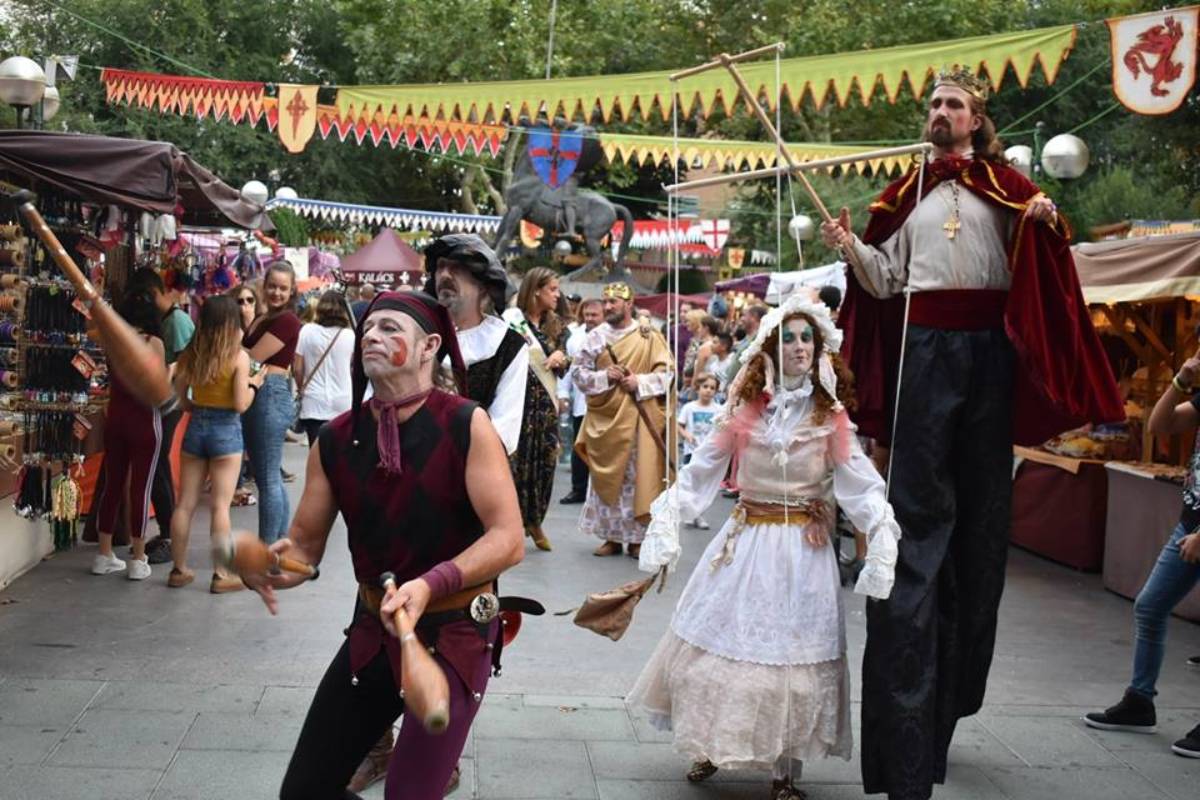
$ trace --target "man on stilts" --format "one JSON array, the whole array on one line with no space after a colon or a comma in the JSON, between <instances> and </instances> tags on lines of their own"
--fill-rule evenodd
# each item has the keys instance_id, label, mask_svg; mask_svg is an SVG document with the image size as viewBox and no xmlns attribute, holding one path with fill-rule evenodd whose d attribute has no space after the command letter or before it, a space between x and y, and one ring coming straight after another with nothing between
<instances>
[{"instance_id":1,"label":"man on stilts","mask_svg":"<svg viewBox=\"0 0 1200 800\"><path fill-rule=\"evenodd\" d=\"M925 136L935 147L932 162L892 183L871 207L871 218L862 241L851 233L848 210L821 228L827 246L843 248L854 266L841 319L847 333L844 351L858 383L860 431L892 446L890 499L903 532L894 590L887 601L870 601L863 672L862 769L866 793L887 793L890 800L927 800L946 776L947 754L956 723L981 708L993 653L1010 527L1012 444L1035 444L1081 423L1124 420L1123 406L1082 297L1069 248L1070 231L1053 204L1034 184L1008 165L986 110L987 86L964 69L939 75L930 101Z\"/></svg>"}]
</instances>

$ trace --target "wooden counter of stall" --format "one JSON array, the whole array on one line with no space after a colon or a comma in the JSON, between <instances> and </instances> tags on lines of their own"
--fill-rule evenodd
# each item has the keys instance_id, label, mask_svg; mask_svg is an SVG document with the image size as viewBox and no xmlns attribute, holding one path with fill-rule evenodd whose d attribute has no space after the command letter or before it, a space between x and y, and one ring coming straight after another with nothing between
<instances>
[{"instance_id":1,"label":"wooden counter of stall","mask_svg":"<svg viewBox=\"0 0 1200 800\"><path fill-rule=\"evenodd\" d=\"M1103 583L1106 588L1123 597L1134 599L1143 586L1165 543L1179 521L1183 483L1183 470L1178 467L1149 463L1110 462L1105 465L1108 481L1108 496L1103 567ZM1174 615L1200 623L1200 584L1175 607Z\"/></svg>"},{"instance_id":2,"label":"wooden counter of stall","mask_svg":"<svg viewBox=\"0 0 1200 800\"><path fill-rule=\"evenodd\" d=\"M1032 448L1014 447L1014 463L1011 540L1016 545L1057 562L1085 572L1099 572L1103 564L1108 493L1108 480L1103 460L1074 458Z\"/></svg>"}]
</instances>

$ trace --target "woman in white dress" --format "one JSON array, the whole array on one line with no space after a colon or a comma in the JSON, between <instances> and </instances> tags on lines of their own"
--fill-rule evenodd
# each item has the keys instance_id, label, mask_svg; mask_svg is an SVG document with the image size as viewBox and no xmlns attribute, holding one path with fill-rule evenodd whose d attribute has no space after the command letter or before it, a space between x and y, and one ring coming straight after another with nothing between
<instances>
[{"instance_id":1,"label":"woman in white dress","mask_svg":"<svg viewBox=\"0 0 1200 800\"><path fill-rule=\"evenodd\" d=\"M882 599L890 594L900 532L886 499L884 482L858 445L844 405L852 395L851 379L836 360L841 338L824 305L796 295L766 316L757 336L742 356L742 367L730 386L725 417L680 473L676 485L656 499L639 563L644 571L673 568L679 557L678 521L697 518L712 504L732 459L741 496L733 514L709 545L683 592L669 627L626 701L645 710L656 727L673 730L675 748L695 761L687 779L701 782L720 769L772 770L772 800L804 797L795 786L804 760L833 756L850 759L852 746L849 677L837 558L832 541L836 505L869 537L869 552L855 591Z\"/></svg>"}]
</instances>

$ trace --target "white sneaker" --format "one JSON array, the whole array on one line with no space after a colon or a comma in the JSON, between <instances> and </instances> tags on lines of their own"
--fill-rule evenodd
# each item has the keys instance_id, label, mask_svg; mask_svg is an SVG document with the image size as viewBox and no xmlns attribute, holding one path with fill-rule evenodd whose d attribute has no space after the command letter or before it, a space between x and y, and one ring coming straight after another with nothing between
<instances>
[{"instance_id":1,"label":"white sneaker","mask_svg":"<svg viewBox=\"0 0 1200 800\"><path fill-rule=\"evenodd\" d=\"M127 577L129 580L136 581L144 580L150 577L152 573L147 557L143 556L141 559L131 558L128 563Z\"/></svg>"},{"instance_id":2,"label":"white sneaker","mask_svg":"<svg viewBox=\"0 0 1200 800\"><path fill-rule=\"evenodd\" d=\"M125 562L119 559L113 554L108 555L98 554L94 557L91 569L91 573L95 575L103 575L122 571L126 569Z\"/></svg>"},{"instance_id":3,"label":"white sneaker","mask_svg":"<svg viewBox=\"0 0 1200 800\"><path fill-rule=\"evenodd\" d=\"M693 525L694 527L701 530L710 530L710 525L704 517L698 517L694 520Z\"/></svg>"}]
</instances>

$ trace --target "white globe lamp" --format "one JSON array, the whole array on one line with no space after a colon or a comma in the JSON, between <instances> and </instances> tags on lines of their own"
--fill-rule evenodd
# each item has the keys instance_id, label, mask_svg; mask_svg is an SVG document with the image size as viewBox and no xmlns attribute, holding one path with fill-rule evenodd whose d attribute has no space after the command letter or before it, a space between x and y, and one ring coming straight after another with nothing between
<instances>
[{"instance_id":1,"label":"white globe lamp","mask_svg":"<svg viewBox=\"0 0 1200 800\"><path fill-rule=\"evenodd\" d=\"M811 217L802 213L791 218L788 224L788 232L791 238L803 241L810 241L814 238L815 232L815 225Z\"/></svg>"},{"instance_id":2,"label":"white globe lamp","mask_svg":"<svg viewBox=\"0 0 1200 800\"><path fill-rule=\"evenodd\" d=\"M280 199L293 200L298 198L298 194L295 189L289 186L283 186L278 189L275 194L276 199Z\"/></svg>"},{"instance_id":3,"label":"white globe lamp","mask_svg":"<svg viewBox=\"0 0 1200 800\"><path fill-rule=\"evenodd\" d=\"M269 197L269 191L266 185L260 181L256 180L250 180L242 187L241 192L242 197L248 201L261 206L265 204Z\"/></svg>"},{"instance_id":4,"label":"white globe lamp","mask_svg":"<svg viewBox=\"0 0 1200 800\"><path fill-rule=\"evenodd\" d=\"M40 103L46 90L46 77L43 68L32 60L22 56L13 56L0 63L0 100L17 109L17 126L21 128L22 110Z\"/></svg>"},{"instance_id":5,"label":"white globe lamp","mask_svg":"<svg viewBox=\"0 0 1200 800\"><path fill-rule=\"evenodd\" d=\"M1027 178L1031 178L1033 173L1033 149L1026 145L1015 145L1006 149L1004 154L1011 166Z\"/></svg>"},{"instance_id":6,"label":"white globe lamp","mask_svg":"<svg viewBox=\"0 0 1200 800\"><path fill-rule=\"evenodd\" d=\"M1041 164L1046 173L1055 179L1074 179L1080 177L1088 167L1090 156L1089 149L1083 140L1071 134L1059 134L1048 141L1042 151Z\"/></svg>"},{"instance_id":7,"label":"white globe lamp","mask_svg":"<svg viewBox=\"0 0 1200 800\"><path fill-rule=\"evenodd\" d=\"M60 95L57 87L50 86L45 89L42 101L42 121L46 122L52 119L56 115L60 108Z\"/></svg>"}]
</instances>

